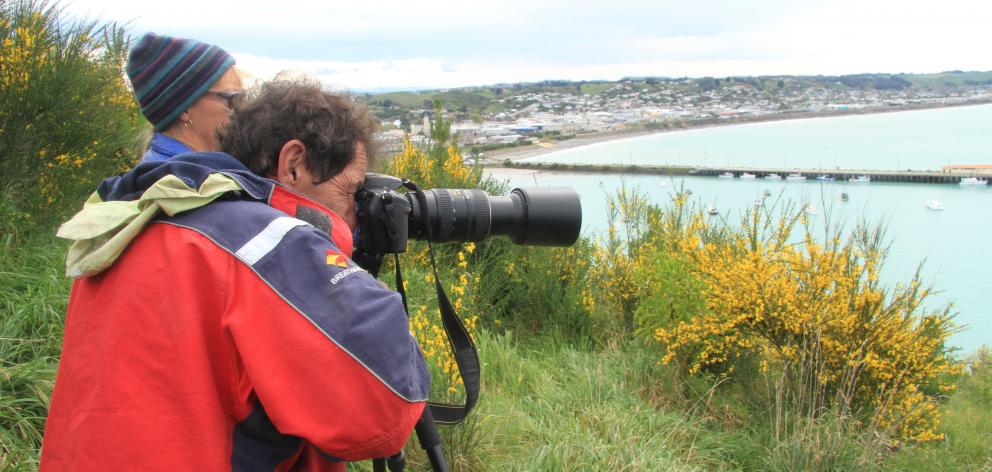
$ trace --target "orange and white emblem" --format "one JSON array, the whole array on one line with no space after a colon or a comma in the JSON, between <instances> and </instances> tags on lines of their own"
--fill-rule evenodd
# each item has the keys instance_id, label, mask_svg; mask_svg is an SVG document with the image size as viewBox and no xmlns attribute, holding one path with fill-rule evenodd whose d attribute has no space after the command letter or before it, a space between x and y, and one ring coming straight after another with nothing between
<instances>
[{"instance_id":1,"label":"orange and white emblem","mask_svg":"<svg viewBox=\"0 0 992 472\"><path fill-rule=\"evenodd\" d=\"M338 252L331 250L326 250L326 264L340 267L345 268L349 265L346 257Z\"/></svg>"}]
</instances>

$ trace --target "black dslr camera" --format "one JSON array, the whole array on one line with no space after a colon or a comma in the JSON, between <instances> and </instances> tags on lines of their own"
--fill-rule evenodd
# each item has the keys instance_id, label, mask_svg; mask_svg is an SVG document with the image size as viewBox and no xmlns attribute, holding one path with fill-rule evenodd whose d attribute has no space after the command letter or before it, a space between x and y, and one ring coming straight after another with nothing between
<instances>
[{"instance_id":1,"label":"black dslr camera","mask_svg":"<svg viewBox=\"0 0 992 472\"><path fill-rule=\"evenodd\" d=\"M485 191L474 189L435 189L420 191L414 186L394 176L368 173L363 187L356 193L359 234L355 249L357 263L365 268L363 259L368 257L381 259L385 254L405 252L409 238L437 242L457 242L480 241L491 235L507 235L517 245L570 246L577 240L581 227L581 206L577 192L567 187L536 187L515 189L505 196L489 196ZM416 191L406 193L397 192L405 186Z\"/></svg>"}]
</instances>

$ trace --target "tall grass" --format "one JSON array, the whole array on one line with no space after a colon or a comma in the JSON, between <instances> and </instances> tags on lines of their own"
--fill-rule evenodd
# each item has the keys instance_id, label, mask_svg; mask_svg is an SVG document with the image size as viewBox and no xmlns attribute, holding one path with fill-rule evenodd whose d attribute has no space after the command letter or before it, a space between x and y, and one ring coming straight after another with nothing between
<instances>
[{"instance_id":1,"label":"tall grass","mask_svg":"<svg viewBox=\"0 0 992 472\"><path fill-rule=\"evenodd\" d=\"M649 352L642 347L614 346L601 349L590 349L526 341L509 332L500 334L482 330L477 339L483 364L483 398L473 420L471 446L467 453L447 453L453 470L531 471L644 470L732 470L737 468L733 458L741 444L731 435L708 427L707 423L687 412L659 410L641 388L645 375L660 374L669 369L656 365ZM413 446L407 449L414 470L425 470L422 454ZM462 431L444 428L440 431L444 437L456 436Z\"/></svg>"},{"instance_id":2,"label":"tall grass","mask_svg":"<svg viewBox=\"0 0 992 472\"><path fill-rule=\"evenodd\" d=\"M12 235L7 235L0 243L0 348L0 470L31 470L37 468L37 461L61 346L63 319L70 282L63 276L64 249L51 238L35 237L14 247Z\"/></svg>"},{"instance_id":3,"label":"tall grass","mask_svg":"<svg viewBox=\"0 0 992 472\"><path fill-rule=\"evenodd\" d=\"M992 351L986 346L966 358L968 368L958 385L958 390L949 400L945 408L944 420L941 425L941 431L945 438L942 442L925 446L909 444L885 458L886 468L900 470L992 471L992 422L992 367Z\"/></svg>"}]
</instances>

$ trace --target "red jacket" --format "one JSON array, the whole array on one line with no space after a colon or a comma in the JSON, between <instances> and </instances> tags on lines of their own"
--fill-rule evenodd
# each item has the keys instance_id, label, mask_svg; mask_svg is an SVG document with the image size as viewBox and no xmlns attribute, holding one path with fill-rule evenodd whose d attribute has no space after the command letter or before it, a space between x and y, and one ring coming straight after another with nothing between
<instances>
[{"instance_id":1,"label":"red jacket","mask_svg":"<svg viewBox=\"0 0 992 472\"><path fill-rule=\"evenodd\" d=\"M62 356L45 432L40 470L60 471L95 470L345 470L343 461L388 456L402 448L421 413L429 387L429 375L410 329L398 294L386 289L350 261L351 235L342 219L317 203L257 177L227 161L188 158L205 169L185 169L182 160L140 165L133 174L100 187L103 200L136 198L135 183L154 181L154 173L180 175L188 184L220 170L246 188L240 199L219 201L148 225L108 270L76 280L70 294Z\"/></svg>"}]
</instances>

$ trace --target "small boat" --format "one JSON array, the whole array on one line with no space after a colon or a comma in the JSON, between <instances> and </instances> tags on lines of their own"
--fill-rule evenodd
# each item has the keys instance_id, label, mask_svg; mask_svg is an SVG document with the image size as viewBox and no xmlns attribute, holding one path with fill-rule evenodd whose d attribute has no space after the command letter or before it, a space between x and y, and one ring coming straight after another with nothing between
<instances>
[{"instance_id":1,"label":"small boat","mask_svg":"<svg viewBox=\"0 0 992 472\"><path fill-rule=\"evenodd\" d=\"M771 191L766 189L763 193L763 196L766 197L771 196Z\"/></svg>"},{"instance_id":2,"label":"small boat","mask_svg":"<svg viewBox=\"0 0 992 472\"><path fill-rule=\"evenodd\" d=\"M842 202L848 202L849 200L849 196L846 192L842 192L840 197Z\"/></svg>"},{"instance_id":3,"label":"small boat","mask_svg":"<svg viewBox=\"0 0 992 472\"><path fill-rule=\"evenodd\" d=\"M710 205L707 209L707 213L710 215L715 215L719 214L719 212L715 206L715 203Z\"/></svg>"},{"instance_id":4,"label":"small boat","mask_svg":"<svg viewBox=\"0 0 992 472\"><path fill-rule=\"evenodd\" d=\"M928 200L924 203L926 207L931 210L940 211L944 210L944 207L940 201L936 200Z\"/></svg>"},{"instance_id":5,"label":"small boat","mask_svg":"<svg viewBox=\"0 0 992 472\"><path fill-rule=\"evenodd\" d=\"M775 173L772 173L767 175L763 178L770 180L781 180L782 178L781 176Z\"/></svg>"},{"instance_id":6,"label":"small boat","mask_svg":"<svg viewBox=\"0 0 992 472\"><path fill-rule=\"evenodd\" d=\"M964 186L977 185L987 185L989 179L985 179L974 177L965 177L960 180L959 184Z\"/></svg>"},{"instance_id":7,"label":"small boat","mask_svg":"<svg viewBox=\"0 0 992 472\"><path fill-rule=\"evenodd\" d=\"M835 177L828 175L821 175L816 178L817 181L836 181Z\"/></svg>"},{"instance_id":8,"label":"small boat","mask_svg":"<svg viewBox=\"0 0 992 472\"><path fill-rule=\"evenodd\" d=\"M753 206L756 207L760 207L764 206L764 199L762 198L756 198L753 202Z\"/></svg>"},{"instance_id":9,"label":"small boat","mask_svg":"<svg viewBox=\"0 0 992 472\"><path fill-rule=\"evenodd\" d=\"M731 179L735 177L733 173L729 172L726 172L719 174L718 178L727 178Z\"/></svg>"},{"instance_id":10,"label":"small boat","mask_svg":"<svg viewBox=\"0 0 992 472\"><path fill-rule=\"evenodd\" d=\"M786 180L794 180L792 181L806 180L807 178L801 174L799 173L792 173L794 174L789 174L786 178Z\"/></svg>"},{"instance_id":11,"label":"small boat","mask_svg":"<svg viewBox=\"0 0 992 472\"><path fill-rule=\"evenodd\" d=\"M861 175L859 176L853 177L849 179L850 184L851 183L869 183L871 180L869 176L865 175Z\"/></svg>"},{"instance_id":12,"label":"small boat","mask_svg":"<svg viewBox=\"0 0 992 472\"><path fill-rule=\"evenodd\" d=\"M807 214L815 215L819 214L819 210L813 205L809 204L804 209Z\"/></svg>"},{"instance_id":13,"label":"small boat","mask_svg":"<svg viewBox=\"0 0 992 472\"><path fill-rule=\"evenodd\" d=\"M668 187L669 183L663 180L660 182L660 186L663 187Z\"/></svg>"},{"instance_id":14,"label":"small boat","mask_svg":"<svg viewBox=\"0 0 992 472\"><path fill-rule=\"evenodd\" d=\"M756 179L756 175L745 172L741 174L740 178L743 179Z\"/></svg>"}]
</instances>

